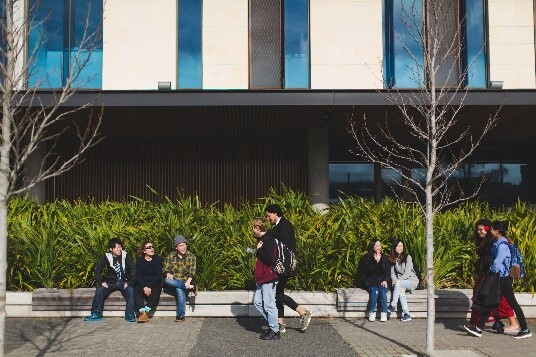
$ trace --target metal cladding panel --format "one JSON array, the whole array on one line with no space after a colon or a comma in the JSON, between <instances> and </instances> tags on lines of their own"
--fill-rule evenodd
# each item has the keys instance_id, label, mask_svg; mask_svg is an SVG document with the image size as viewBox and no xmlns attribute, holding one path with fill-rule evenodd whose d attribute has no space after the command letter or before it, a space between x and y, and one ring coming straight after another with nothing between
<instances>
[{"instance_id":1,"label":"metal cladding panel","mask_svg":"<svg viewBox=\"0 0 536 357\"><path fill-rule=\"evenodd\" d=\"M250 54L251 88L281 88L282 79L281 62L282 35L281 16L281 0L250 0Z\"/></svg>"},{"instance_id":2,"label":"metal cladding panel","mask_svg":"<svg viewBox=\"0 0 536 357\"><path fill-rule=\"evenodd\" d=\"M197 143L185 142L104 142L95 147L86 157L85 161L63 176L47 181L47 199L86 200L93 199L97 202L108 200L118 201L131 199L132 196L150 200L157 200L166 196L173 200L182 195L197 195L203 203L210 204L216 202L220 205L227 203L236 205L243 201L252 202L266 195L271 187L278 188L281 183L288 187L302 192L306 191L306 144L302 142L283 143L279 142L201 142ZM61 151L66 154L73 148L70 144L62 144Z\"/></svg>"}]
</instances>

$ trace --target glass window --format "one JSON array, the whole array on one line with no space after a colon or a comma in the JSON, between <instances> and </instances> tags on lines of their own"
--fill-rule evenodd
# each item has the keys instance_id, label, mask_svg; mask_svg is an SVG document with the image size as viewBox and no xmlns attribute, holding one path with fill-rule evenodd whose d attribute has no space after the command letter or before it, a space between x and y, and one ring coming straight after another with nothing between
<instances>
[{"instance_id":1,"label":"glass window","mask_svg":"<svg viewBox=\"0 0 536 357\"><path fill-rule=\"evenodd\" d=\"M202 88L202 0L179 0L178 5L178 20L179 24L178 35L178 88L187 89L185 88L198 89Z\"/></svg>"},{"instance_id":2,"label":"glass window","mask_svg":"<svg viewBox=\"0 0 536 357\"><path fill-rule=\"evenodd\" d=\"M467 87L474 88L486 88L488 82L486 72L487 65L486 61L485 32L485 19L484 0L465 0L465 29L464 44L465 50L462 57L464 68L468 68L466 81Z\"/></svg>"},{"instance_id":3,"label":"glass window","mask_svg":"<svg viewBox=\"0 0 536 357\"><path fill-rule=\"evenodd\" d=\"M97 89L102 87L102 54L103 50L102 35L103 1L99 0L89 0L85 1L65 0L48 1L30 0L30 28L28 48L30 66L28 76L28 83L29 87L50 88L60 88L65 85L70 75L73 79L72 86L78 88L92 88Z\"/></svg>"},{"instance_id":4,"label":"glass window","mask_svg":"<svg viewBox=\"0 0 536 357\"><path fill-rule=\"evenodd\" d=\"M284 2L284 41L285 63L285 88L310 88L309 77L309 0L288 0Z\"/></svg>"},{"instance_id":5,"label":"glass window","mask_svg":"<svg viewBox=\"0 0 536 357\"><path fill-rule=\"evenodd\" d=\"M66 69L64 61L67 59L66 51L68 42L66 37L68 22L64 22L64 10L66 7L65 0L49 1L44 2L37 0L30 0L30 28L28 48L29 52L29 56L28 60L30 64L28 83L29 87L52 88L62 88Z\"/></svg>"},{"instance_id":6,"label":"glass window","mask_svg":"<svg viewBox=\"0 0 536 357\"><path fill-rule=\"evenodd\" d=\"M97 89L102 88L103 41L102 40L102 31L98 30L102 28L103 0L89 0L84 2L77 1L73 1L74 21L74 39L70 54L70 65L71 75L76 76L73 82L72 86L78 88L88 88Z\"/></svg>"},{"instance_id":7,"label":"glass window","mask_svg":"<svg viewBox=\"0 0 536 357\"><path fill-rule=\"evenodd\" d=\"M330 202L333 203L338 201L340 196L355 196L371 198L375 197L374 169L374 165L370 163L334 163L329 165L329 190Z\"/></svg>"},{"instance_id":8,"label":"glass window","mask_svg":"<svg viewBox=\"0 0 536 357\"><path fill-rule=\"evenodd\" d=\"M381 193L382 199L386 197L390 197L395 198L402 199L403 189L401 185L402 183L402 176L399 172L392 169L382 168L381 173L381 188L382 192Z\"/></svg>"},{"instance_id":9,"label":"glass window","mask_svg":"<svg viewBox=\"0 0 536 357\"><path fill-rule=\"evenodd\" d=\"M383 19L384 23L384 77L386 87L407 88L420 88L424 86L424 69L422 40L416 31L421 32L423 27L423 5L422 0L384 0L384 15Z\"/></svg>"},{"instance_id":10,"label":"glass window","mask_svg":"<svg viewBox=\"0 0 536 357\"><path fill-rule=\"evenodd\" d=\"M443 38L443 43L438 53L439 62L436 74L436 84L447 86L457 86L462 78L465 82L465 86L472 88L486 88L488 83L487 76L485 18L485 0L460 0L453 2L445 2L443 17L434 22L434 17L430 16L429 28L436 25L440 27ZM425 86L425 77L421 34L423 30L423 6L426 6L426 0L384 0L383 18L384 30L384 76L385 86L391 88L421 88ZM454 50L447 47L454 42L456 46ZM457 35L460 31L461 40L459 46ZM454 53L460 50L460 54Z\"/></svg>"}]
</instances>

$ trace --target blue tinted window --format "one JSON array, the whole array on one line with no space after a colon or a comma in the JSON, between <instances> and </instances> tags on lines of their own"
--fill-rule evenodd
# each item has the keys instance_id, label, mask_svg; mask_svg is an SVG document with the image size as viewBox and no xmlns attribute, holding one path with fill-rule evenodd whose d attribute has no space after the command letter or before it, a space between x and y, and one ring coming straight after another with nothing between
<instances>
[{"instance_id":1,"label":"blue tinted window","mask_svg":"<svg viewBox=\"0 0 536 357\"><path fill-rule=\"evenodd\" d=\"M36 0L30 0L30 28L28 48L29 52L29 56L28 60L30 64L28 83L30 87L37 86L41 88L61 88L63 83L64 71L64 59L66 59L66 49L65 45L67 42L65 36L66 32L64 27L67 23L64 22L64 13L65 5L63 0L49 1L44 2Z\"/></svg>"},{"instance_id":2,"label":"blue tinted window","mask_svg":"<svg viewBox=\"0 0 536 357\"><path fill-rule=\"evenodd\" d=\"M422 32L423 24L423 7L422 0L384 0L384 14L383 18L384 24L384 79L387 87L406 88L420 88L424 86L424 67L422 42L417 32Z\"/></svg>"},{"instance_id":3,"label":"blue tinted window","mask_svg":"<svg viewBox=\"0 0 536 357\"><path fill-rule=\"evenodd\" d=\"M374 164L368 163L336 163L334 164L329 164L329 190L330 202L337 202L340 195L341 196L355 196L371 198L375 196L374 169Z\"/></svg>"},{"instance_id":4,"label":"blue tinted window","mask_svg":"<svg viewBox=\"0 0 536 357\"><path fill-rule=\"evenodd\" d=\"M484 13L484 0L465 0L465 14L466 18L465 45L466 45L464 59L466 68L468 68L466 83L467 81L467 87L478 88L486 88L488 83L486 75L486 70L487 66L486 61L485 34L484 26L485 22Z\"/></svg>"},{"instance_id":5,"label":"blue tinted window","mask_svg":"<svg viewBox=\"0 0 536 357\"><path fill-rule=\"evenodd\" d=\"M178 88L202 88L202 33L201 29L202 23L202 0L179 0L178 7L178 19L179 23L178 38Z\"/></svg>"},{"instance_id":6,"label":"blue tinted window","mask_svg":"<svg viewBox=\"0 0 536 357\"><path fill-rule=\"evenodd\" d=\"M309 20L309 0L288 0L284 2L284 48L285 88L309 88Z\"/></svg>"},{"instance_id":7,"label":"blue tinted window","mask_svg":"<svg viewBox=\"0 0 536 357\"><path fill-rule=\"evenodd\" d=\"M74 19L74 33L70 32L72 37L74 35L73 47L71 45L70 62L71 76L78 76L73 82L73 87L82 88L102 88L103 43L100 29L102 25L103 0L88 0L86 1L73 1ZM88 25L86 29L86 21L88 21Z\"/></svg>"},{"instance_id":8,"label":"blue tinted window","mask_svg":"<svg viewBox=\"0 0 536 357\"><path fill-rule=\"evenodd\" d=\"M30 67L28 81L29 87L50 88L60 88L64 86L70 75L73 79L72 87L81 88L93 88L97 89L102 87L102 54L103 50L102 37L102 27L103 5L102 0L88 0L84 1L66 0L45 1L31 0L29 13L31 26L29 37L29 59Z\"/></svg>"}]
</instances>

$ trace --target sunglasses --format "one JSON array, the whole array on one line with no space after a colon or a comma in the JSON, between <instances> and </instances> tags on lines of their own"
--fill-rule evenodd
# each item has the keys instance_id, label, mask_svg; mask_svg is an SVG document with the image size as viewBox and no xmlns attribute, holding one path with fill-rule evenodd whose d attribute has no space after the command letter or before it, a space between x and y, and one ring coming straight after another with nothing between
<instances>
[{"instance_id":1,"label":"sunglasses","mask_svg":"<svg viewBox=\"0 0 536 357\"><path fill-rule=\"evenodd\" d=\"M154 246L147 246L143 249L154 249Z\"/></svg>"}]
</instances>

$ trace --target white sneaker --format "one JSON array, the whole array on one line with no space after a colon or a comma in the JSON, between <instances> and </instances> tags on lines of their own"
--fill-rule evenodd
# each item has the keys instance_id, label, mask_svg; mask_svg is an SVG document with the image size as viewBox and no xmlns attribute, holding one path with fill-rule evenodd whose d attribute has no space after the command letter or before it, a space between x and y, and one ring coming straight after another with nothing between
<instances>
[{"instance_id":1,"label":"white sneaker","mask_svg":"<svg viewBox=\"0 0 536 357\"><path fill-rule=\"evenodd\" d=\"M369 319L367 319L371 322L374 322L376 318L376 313L374 312L370 312L369 315Z\"/></svg>"},{"instance_id":2,"label":"white sneaker","mask_svg":"<svg viewBox=\"0 0 536 357\"><path fill-rule=\"evenodd\" d=\"M386 312L382 312L381 315L380 321L382 322L386 322L387 320L387 314Z\"/></svg>"},{"instance_id":3,"label":"white sneaker","mask_svg":"<svg viewBox=\"0 0 536 357\"><path fill-rule=\"evenodd\" d=\"M278 324L279 326L279 332L282 333L286 332L286 324Z\"/></svg>"}]
</instances>

